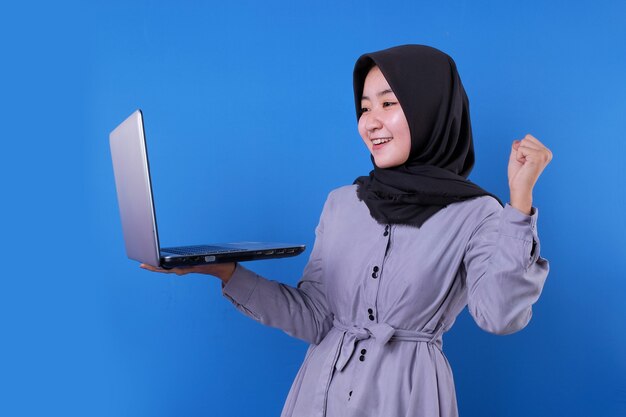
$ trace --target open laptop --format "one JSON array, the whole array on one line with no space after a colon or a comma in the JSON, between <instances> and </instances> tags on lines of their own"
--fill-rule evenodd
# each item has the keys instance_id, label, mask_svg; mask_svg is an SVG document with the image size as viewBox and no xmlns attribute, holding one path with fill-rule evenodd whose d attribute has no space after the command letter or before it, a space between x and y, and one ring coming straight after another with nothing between
<instances>
[{"instance_id":1,"label":"open laptop","mask_svg":"<svg viewBox=\"0 0 626 417\"><path fill-rule=\"evenodd\" d=\"M109 138L120 213L127 256L131 259L157 267L168 268L213 263L234 262L286 257L298 255L304 251L306 246L275 243L248 242L215 244L160 248L145 137L142 110L137 110L111 132Z\"/></svg>"}]
</instances>

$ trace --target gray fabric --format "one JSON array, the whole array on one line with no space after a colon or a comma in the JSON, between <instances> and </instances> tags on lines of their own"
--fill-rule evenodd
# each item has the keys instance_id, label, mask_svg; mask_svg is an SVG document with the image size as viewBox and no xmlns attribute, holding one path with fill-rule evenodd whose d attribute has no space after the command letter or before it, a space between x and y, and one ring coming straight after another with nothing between
<instances>
[{"instance_id":1,"label":"gray fabric","mask_svg":"<svg viewBox=\"0 0 626 417\"><path fill-rule=\"evenodd\" d=\"M357 199L355 185L338 188L329 194L317 228L314 247L297 288L266 279L239 265L222 292L240 311L264 324L276 327L311 344L292 386L281 416L286 417L412 416L413 417L458 416L452 371L442 349L441 335L452 326L457 316L466 305L477 324L489 333L506 334L521 330L531 318L531 307L538 299L549 270L548 260L540 257L536 223L538 212L526 215L507 204L503 209L493 197L484 196L450 205L435 214L420 228L399 225L385 226L373 220L365 204Z\"/></svg>"}]
</instances>

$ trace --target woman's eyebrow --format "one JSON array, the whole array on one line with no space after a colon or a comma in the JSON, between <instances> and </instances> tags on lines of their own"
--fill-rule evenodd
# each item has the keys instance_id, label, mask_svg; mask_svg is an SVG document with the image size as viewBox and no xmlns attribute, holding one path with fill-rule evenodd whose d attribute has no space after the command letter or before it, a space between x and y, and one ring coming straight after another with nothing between
<instances>
[{"instance_id":1,"label":"woman's eyebrow","mask_svg":"<svg viewBox=\"0 0 626 417\"><path fill-rule=\"evenodd\" d=\"M380 97L384 95L389 93L393 93L394 92L390 89L386 89L376 94L377 97ZM369 100L369 97L364 95L363 97L362 95L362 100Z\"/></svg>"}]
</instances>

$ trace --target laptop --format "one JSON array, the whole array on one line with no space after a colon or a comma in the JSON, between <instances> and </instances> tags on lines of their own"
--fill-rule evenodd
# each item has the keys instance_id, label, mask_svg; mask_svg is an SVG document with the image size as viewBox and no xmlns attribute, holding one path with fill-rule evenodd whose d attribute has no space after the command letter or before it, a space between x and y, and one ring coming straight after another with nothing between
<instances>
[{"instance_id":1,"label":"laptop","mask_svg":"<svg viewBox=\"0 0 626 417\"><path fill-rule=\"evenodd\" d=\"M159 241L150 174L142 111L138 109L111 132L109 138L119 207L127 256L131 259L157 267L168 269L175 267L205 264L269 259L296 256L304 251L305 245L258 242L247 242L208 244L162 248Z\"/></svg>"}]
</instances>

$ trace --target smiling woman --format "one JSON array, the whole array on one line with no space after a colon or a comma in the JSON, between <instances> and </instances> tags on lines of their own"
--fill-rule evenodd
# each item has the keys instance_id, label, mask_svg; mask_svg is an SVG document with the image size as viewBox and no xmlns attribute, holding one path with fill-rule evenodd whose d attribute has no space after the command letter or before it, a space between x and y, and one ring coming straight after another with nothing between
<instances>
[{"instance_id":1,"label":"smiling woman","mask_svg":"<svg viewBox=\"0 0 626 417\"><path fill-rule=\"evenodd\" d=\"M541 257L537 226L538 211L531 207L533 185L551 158L551 152L531 135L512 143L508 172L512 203L502 206L498 198L466 179L475 163L468 101L453 59L441 51L422 45L405 45L360 56L354 68L354 91L359 133L372 155L375 169L352 184L332 191L327 198L316 232L315 244L297 288L264 278L239 264L210 265L162 271L181 274L193 272L213 274L223 281L223 294L246 316L311 343L284 405L282 417L362 417L456 417L458 413L452 371L443 352L442 335L452 327L458 314L466 305L477 324L486 331L503 335L521 330L528 323L549 271L548 261Z\"/></svg>"},{"instance_id":2,"label":"smiling woman","mask_svg":"<svg viewBox=\"0 0 626 417\"><path fill-rule=\"evenodd\" d=\"M361 136L374 158L376 166L380 168L387 168L400 165L406 162L409 156L411 145L409 126L403 111L396 97L379 68L375 66L369 72L365 80L363 94L361 101L361 116L358 123L358 129Z\"/></svg>"}]
</instances>

